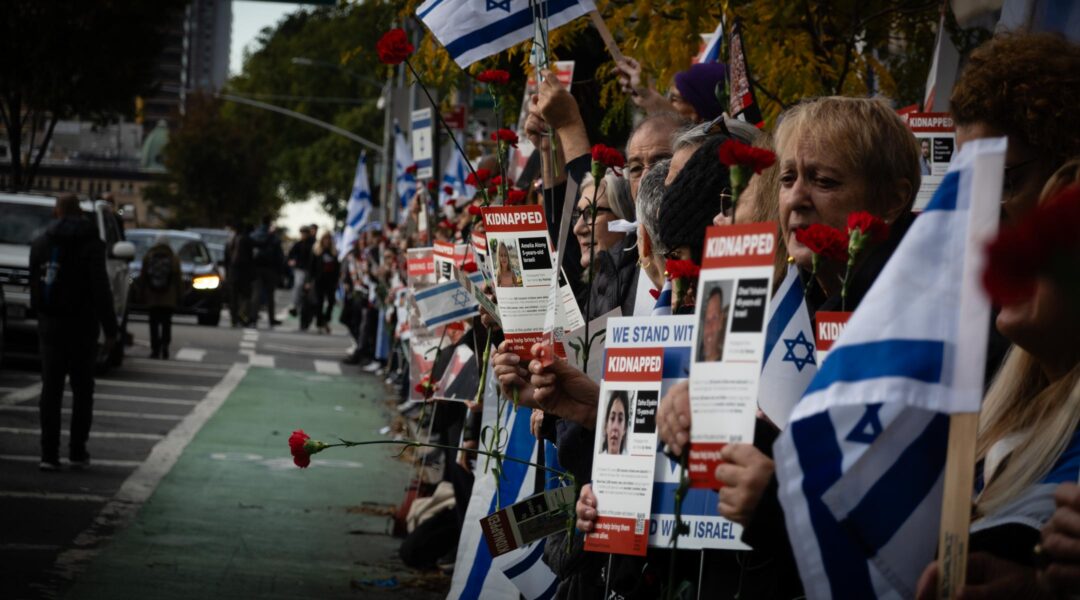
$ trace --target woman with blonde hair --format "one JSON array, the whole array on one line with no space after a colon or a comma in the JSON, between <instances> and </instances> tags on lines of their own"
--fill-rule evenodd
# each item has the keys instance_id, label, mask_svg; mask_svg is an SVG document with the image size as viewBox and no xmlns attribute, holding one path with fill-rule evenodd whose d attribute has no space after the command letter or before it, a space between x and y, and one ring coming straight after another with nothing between
<instances>
[{"instance_id":1,"label":"woman with blonde hair","mask_svg":"<svg viewBox=\"0 0 1080 600\"><path fill-rule=\"evenodd\" d=\"M521 277L514 269L511 263L509 249L505 242L501 241L497 243L496 262L496 287L522 287L522 282Z\"/></svg>"}]
</instances>

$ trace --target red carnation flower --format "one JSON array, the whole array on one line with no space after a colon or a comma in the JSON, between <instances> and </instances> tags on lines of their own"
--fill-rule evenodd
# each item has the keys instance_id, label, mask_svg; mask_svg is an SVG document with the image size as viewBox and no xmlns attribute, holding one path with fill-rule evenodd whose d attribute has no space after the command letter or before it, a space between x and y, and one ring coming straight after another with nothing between
<instances>
[{"instance_id":1,"label":"red carnation flower","mask_svg":"<svg viewBox=\"0 0 1080 600\"><path fill-rule=\"evenodd\" d=\"M516 149L519 139L517 134L511 130L504 128L499 129L491 135L491 140L499 142L505 142Z\"/></svg>"},{"instance_id":2,"label":"red carnation flower","mask_svg":"<svg viewBox=\"0 0 1080 600\"><path fill-rule=\"evenodd\" d=\"M405 169L405 173L410 175L414 175L418 172L418 167L415 163L410 165Z\"/></svg>"},{"instance_id":3,"label":"red carnation flower","mask_svg":"<svg viewBox=\"0 0 1080 600\"><path fill-rule=\"evenodd\" d=\"M597 162L609 168L622 168L625 163L624 157L617 149L601 144L593 145L592 152L592 161Z\"/></svg>"},{"instance_id":4,"label":"red carnation flower","mask_svg":"<svg viewBox=\"0 0 1080 600\"><path fill-rule=\"evenodd\" d=\"M649 292L652 297L654 300L658 300L660 295L661 291L654 288L649 288Z\"/></svg>"},{"instance_id":5,"label":"red carnation flower","mask_svg":"<svg viewBox=\"0 0 1080 600\"><path fill-rule=\"evenodd\" d=\"M494 185L490 185L487 189L487 192L488 196L495 196L498 192L498 187Z\"/></svg>"},{"instance_id":6,"label":"red carnation flower","mask_svg":"<svg viewBox=\"0 0 1080 600\"><path fill-rule=\"evenodd\" d=\"M454 225L447 219L445 218L439 222L438 227L451 230L455 229Z\"/></svg>"},{"instance_id":7,"label":"red carnation flower","mask_svg":"<svg viewBox=\"0 0 1080 600\"><path fill-rule=\"evenodd\" d=\"M776 154L766 149L753 147L733 139L729 139L723 142L718 152L721 163L729 167L738 166L745 166L753 169L755 173L760 174L763 170L772 166L776 161Z\"/></svg>"},{"instance_id":8,"label":"red carnation flower","mask_svg":"<svg viewBox=\"0 0 1080 600\"><path fill-rule=\"evenodd\" d=\"M986 246L987 257L983 278L983 286L996 304L1009 305L1024 301L1034 294L1038 277L1050 276L1069 293L1080 291L1080 238L1076 235L1080 228L1080 185L1072 185L1040 204L1014 226L1001 229L995 239Z\"/></svg>"},{"instance_id":9,"label":"red carnation flower","mask_svg":"<svg viewBox=\"0 0 1080 600\"><path fill-rule=\"evenodd\" d=\"M463 264L462 269L465 273L475 273L478 269L477 265L474 261L470 261Z\"/></svg>"},{"instance_id":10,"label":"red carnation flower","mask_svg":"<svg viewBox=\"0 0 1080 600\"><path fill-rule=\"evenodd\" d=\"M848 238L841 230L816 222L808 227L795 230L796 239L816 254L840 262L846 262L848 258Z\"/></svg>"},{"instance_id":11,"label":"red carnation flower","mask_svg":"<svg viewBox=\"0 0 1080 600\"><path fill-rule=\"evenodd\" d=\"M445 205L446 206L456 207L456 199L451 197L446 200Z\"/></svg>"},{"instance_id":12,"label":"red carnation flower","mask_svg":"<svg viewBox=\"0 0 1080 600\"><path fill-rule=\"evenodd\" d=\"M508 83L511 75L505 70L492 69L483 71L477 76L477 80L482 83L500 85L504 85Z\"/></svg>"},{"instance_id":13,"label":"red carnation flower","mask_svg":"<svg viewBox=\"0 0 1080 600\"><path fill-rule=\"evenodd\" d=\"M495 175L490 181L490 185L494 186L498 186L502 184L503 180L502 176L500 175Z\"/></svg>"},{"instance_id":14,"label":"red carnation flower","mask_svg":"<svg viewBox=\"0 0 1080 600\"><path fill-rule=\"evenodd\" d=\"M289 439L290 450L293 457L294 463L297 467L305 468L310 465L310 454L306 446L307 441L311 438L302 430L297 430L292 433Z\"/></svg>"},{"instance_id":15,"label":"red carnation flower","mask_svg":"<svg viewBox=\"0 0 1080 600\"><path fill-rule=\"evenodd\" d=\"M888 238L889 232L889 226L880 218L865 211L859 211L849 214L847 221L847 230L849 234L857 229L864 236L868 236L873 243L879 243L883 242Z\"/></svg>"},{"instance_id":16,"label":"red carnation flower","mask_svg":"<svg viewBox=\"0 0 1080 600\"><path fill-rule=\"evenodd\" d=\"M698 277L700 272L700 267L691 260L668 260L665 269L669 278L674 279L687 278L694 279Z\"/></svg>"},{"instance_id":17,"label":"red carnation flower","mask_svg":"<svg viewBox=\"0 0 1080 600\"><path fill-rule=\"evenodd\" d=\"M524 202L527 196L527 192L523 190L515 189L509 189L505 204L510 205L515 205Z\"/></svg>"},{"instance_id":18,"label":"red carnation flower","mask_svg":"<svg viewBox=\"0 0 1080 600\"><path fill-rule=\"evenodd\" d=\"M409 42L407 35L403 29L399 28L394 28L385 33L382 37L376 44L376 48L380 62L389 65L397 65L406 60L411 53L415 50L414 46Z\"/></svg>"},{"instance_id":19,"label":"red carnation flower","mask_svg":"<svg viewBox=\"0 0 1080 600\"><path fill-rule=\"evenodd\" d=\"M482 214L481 207L474 204L471 204L467 209L469 214L475 216L479 216Z\"/></svg>"},{"instance_id":20,"label":"red carnation flower","mask_svg":"<svg viewBox=\"0 0 1080 600\"><path fill-rule=\"evenodd\" d=\"M454 194L454 190L453 186L445 185L442 189L443 192L448 195L452 195Z\"/></svg>"},{"instance_id":21,"label":"red carnation flower","mask_svg":"<svg viewBox=\"0 0 1080 600\"><path fill-rule=\"evenodd\" d=\"M427 188L430 192L434 192L435 191L437 187L437 183L434 181L428 181L427 184Z\"/></svg>"},{"instance_id":22,"label":"red carnation flower","mask_svg":"<svg viewBox=\"0 0 1080 600\"><path fill-rule=\"evenodd\" d=\"M482 168L476 170L475 173L471 173L467 176L465 184L474 187L481 187L481 185L487 182L491 175L491 170Z\"/></svg>"}]
</instances>

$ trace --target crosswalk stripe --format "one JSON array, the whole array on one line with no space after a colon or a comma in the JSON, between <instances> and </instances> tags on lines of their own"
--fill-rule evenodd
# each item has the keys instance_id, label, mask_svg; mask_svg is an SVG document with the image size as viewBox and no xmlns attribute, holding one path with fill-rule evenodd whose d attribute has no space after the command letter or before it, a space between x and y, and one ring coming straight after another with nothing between
<instances>
[{"instance_id":1,"label":"crosswalk stripe","mask_svg":"<svg viewBox=\"0 0 1080 600\"><path fill-rule=\"evenodd\" d=\"M159 434L117 432L91 431L90 438L117 439L127 439L158 440L162 439L166 436ZM19 435L32 435L39 436L42 431L38 428L26 428L0 427L0 433L14 434ZM64 430L60 431L62 436L70 436L69 431Z\"/></svg>"},{"instance_id":2,"label":"crosswalk stripe","mask_svg":"<svg viewBox=\"0 0 1080 600\"><path fill-rule=\"evenodd\" d=\"M159 398L103 393L95 392L94 396L95 400L109 400L155 404L169 405L188 406L196 405L198 401L194 400L163 398ZM72 396L70 391L64 393L67 398Z\"/></svg>"},{"instance_id":3,"label":"crosswalk stripe","mask_svg":"<svg viewBox=\"0 0 1080 600\"><path fill-rule=\"evenodd\" d=\"M55 500L64 501L87 502L103 503L107 502L110 498L105 496L90 494L75 494L43 492L0 491L0 498L26 499L35 500Z\"/></svg>"},{"instance_id":4,"label":"crosswalk stripe","mask_svg":"<svg viewBox=\"0 0 1080 600\"><path fill-rule=\"evenodd\" d=\"M271 368L275 368L275 357L271 355L252 354L249 358L252 366L266 367Z\"/></svg>"},{"instance_id":5,"label":"crosswalk stripe","mask_svg":"<svg viewBox=\"0 0 1080 600\"><path fill-rule=\"evenodd\" d=\"M175 369L198 370L227 372L231 365L227 364L201 363L195 364L186 364L180 365L174 362L145 358L126 357L121 371L128 371L134 365L137 370L156 368L157 369Z\"/></svg>"},{"instance_id":6,"label":"crosswalk stripe","mask_svg":"<svg viewBox=\"0 0 1080 600\"><path fill-rule=\"evenodd\" d=\"M340 364L334 361L314 360L314 364L316 372L324 374L341 375L342 373Z\"/></svg>"},{"instance_id":7,"label":"crosswalk stripe","mask_svg":"<svg viewBox=\"0 0 1080 600\"><path fill-rule=\"evenodd\" d=\"M97 385L124 387L135 387L149 389L172 390L178 390L200 392L206 392L210 390L211 386L199 386L175 384L169 384L153 383L138 381L129 381L110 379L99 378L95 379Z\"/></svg>"},{"instance_id":8,"label":"crosswalk stripe","mask_svg":"<svg viewBox=\"0 0 1080 600\"><path fill-rule=\"evenodd\" d=\"M243 341L238 345L243 349L254 349L256 346L256 342Z\"/></svg>"},{"instance_id":9,"label":"crosswalk stripe","mask_svg":"<svg viewBox=\"0 0 1080 600\"><path fill-rule=\"evenodd\" d=\"M136 468L141 464L141 461L130 460L104 459L93 457L91 463L93 467L105 467ZM33 455L20 455L0 454L0 461L36 463L41 460L39 456Z\"/></svg>"},{"instance_id":10,"label":"crosswalk stripe","mask_svg":"<svg viewBox=\"0 0 1080 600\"><path fill-rule=\"evenodd\" d=\"M206 354L206 350L194 348L181 348L175 355L175 359L180 361L195 362L201 362Z\"/></svg>"},{"instance_id":11,"label":"crosswalk stripe","mask_svg":"<svg viewBox=\"0 0 1080 600\"><path fill-rule=\"evenodd\" d=\"M41 386L40 382L16 390L7 394L0 398L0 405L15 404L37 398L40 394Z\"/></svg>"},{"instance_id":12,"label":"crosswalk stripe","mask_svg":"<svg viewBox=\"0 0 1080 600\"><path fill-rule=\"evenodd\" d=\"M176 415L145 413L140 413L121 411L100 410L96 409L92 412L94 417L105 417L126 418L156 420L164 420L177 421L181 419L182 415ZM0 406L0 411L15 412L28 412L37 413L40 409L36 406ZM62 414L71 414L72 410L68 408L62 408Z\"/></svg>"}]
</instances>

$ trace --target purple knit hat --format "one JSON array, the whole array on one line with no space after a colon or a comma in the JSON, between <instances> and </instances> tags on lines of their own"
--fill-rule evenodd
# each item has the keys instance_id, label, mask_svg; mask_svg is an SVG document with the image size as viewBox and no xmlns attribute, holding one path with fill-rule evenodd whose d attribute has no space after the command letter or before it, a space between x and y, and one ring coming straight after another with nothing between
<instances>
[{"instance_id":1,"label":"purple knit hat","mask_svg":"<svg viewBox=\"0 0 1080 600\"><path fill-rule=\"evenodd\" d=\"M714 119L722 114L726 107L722 107L716 96L716 85L726 79L726 66L721 63L700 63L692 65L688 70L678 72L675 76L675 86L684 100L694 107L695 111L700 119L707 121Z\"/></svg>"}]
</instances>

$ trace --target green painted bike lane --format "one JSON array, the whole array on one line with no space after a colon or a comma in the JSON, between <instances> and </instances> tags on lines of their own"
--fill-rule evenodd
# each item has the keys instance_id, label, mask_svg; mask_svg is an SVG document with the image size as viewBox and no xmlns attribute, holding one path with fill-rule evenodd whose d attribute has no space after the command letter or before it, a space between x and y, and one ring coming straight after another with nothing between
<instances>
[{"instance_id":1,"label":"green painted bike lane","mask_svg":"<svg viewBox=\"0 0 1080 600\"><path fill-rule=\"evenodd\" d=\"M399 503L410 474L408 465L395 459L396 446L329 449L314 457L312 467L301 470L292 464L287 442L292 430L302 428L316 439L383 439L377 431L387 422L382 408L383 386L373 377L345 377L276 369L251 368L215 414L203 425L129 526L115 535L75 581L66 598L322 598L355 597L359 590L350 589L351 580L405 575L396 554L400 541L387 535L387 518L347 511L365 503L388 505Z\"/></svg>"}]
</instances>

